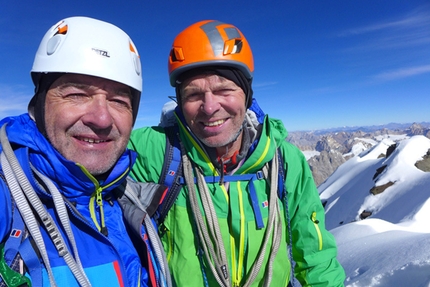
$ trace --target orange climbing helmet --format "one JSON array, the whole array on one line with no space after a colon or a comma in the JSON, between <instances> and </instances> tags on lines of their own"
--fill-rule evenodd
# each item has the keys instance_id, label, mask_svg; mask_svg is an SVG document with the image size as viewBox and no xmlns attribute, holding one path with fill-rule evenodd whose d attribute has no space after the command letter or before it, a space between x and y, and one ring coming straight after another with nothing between
<instances>
[{"instance_id":1,"label":"orange climbing helmet","mask_svg":"<svg viewBox=\"0 0 430 287\"><path fill-rule=\"evenodd\" d=\"M204 20L196 23L188 27L179 34L177 36L174 41L169 55L168 64L168 69L171 86L176 87L178 76L192 69L208 66L225 67L230 67L240 70L250 83L253 77L254 65L252 53L251 49L246 39L239 29L232 25L213 20Z\"/></svg>"}]
</instances>

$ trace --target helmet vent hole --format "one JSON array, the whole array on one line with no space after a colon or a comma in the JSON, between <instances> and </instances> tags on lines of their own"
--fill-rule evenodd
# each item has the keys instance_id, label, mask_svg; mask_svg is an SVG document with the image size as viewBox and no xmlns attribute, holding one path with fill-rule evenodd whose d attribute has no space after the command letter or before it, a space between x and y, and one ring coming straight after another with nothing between
<instances>
[{"instance_id":1,"label":"helmet vent hole","mask_svg":"<svg viewBox=\"0 0 430 287\"><path fill-rule=\"evenodd\" d=\"M240 39L231 39L227 41L226 41L224 45L224 47L223 54L226 55L233 54L237 54L241 52L243 44L243 41Z\"/></svg>"},{"instance_id":2,"label":"helmet vent hole","mask_svg":"<svg viewBox=\"0 0 430 287\"><path fill-rule=\"evenodd\" d=\"M54 54L60 44L61 41L64 36L58 34L56 35L50 39L49 40L47 44L47 54L50 55Z\"/></svg>"},{"instance_id":3,"label":"helmet vent hole","mask_svg":"<svg viewBox=\"0 0 430 287\"><path fill-rule=\"evenodd\" d=\"M178 47L173 47L170 54L170 58L172 62L176 62L185 60L185 57L184 57L182 48Z\"/></svg>"}]
</instances>

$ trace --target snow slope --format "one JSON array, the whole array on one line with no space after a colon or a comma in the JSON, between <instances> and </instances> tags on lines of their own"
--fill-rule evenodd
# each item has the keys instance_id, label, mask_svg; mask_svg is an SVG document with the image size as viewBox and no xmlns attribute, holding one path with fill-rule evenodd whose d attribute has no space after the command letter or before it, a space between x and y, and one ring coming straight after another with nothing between
<instances>
[{"instance_id":1,"label":"snow slope","mask_svg":"<svg viewBox=\"0 0 430 287\"><path fill-rule=\"evenodd\" d=\"M326 226L334 235L338 244L339 253L338 258L345 269L347 276L345 286L357 287L361 286L370 287L376 286L387 287L430 287L430 172L424 172L415 167L415 163L423 158L430 148L430 140L423 136L415 136L411 138L397 139L383 138L370 149L362 152L344 163L319 187L320 196L326 207ZM382 186L390 182L394 183L381 193L374 195L369 192L374 186ZM387 148L396 143L396 149L386 158ZM359 216L364 211L371 213L369 217L363 220ZM381 173L377 173L377 169L386 166Z\"/></svg>"}]
</instances>

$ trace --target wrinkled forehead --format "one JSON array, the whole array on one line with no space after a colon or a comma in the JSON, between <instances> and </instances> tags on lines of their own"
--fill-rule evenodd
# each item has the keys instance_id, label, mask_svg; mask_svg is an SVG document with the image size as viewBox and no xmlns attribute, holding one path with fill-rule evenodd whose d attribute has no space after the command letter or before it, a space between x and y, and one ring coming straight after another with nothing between
<instances>
[{"instance_id":1,"label":"wrinkled forehead","mask_svg":"<svg viewBox=\"0 0 430 287\"><path fill-rule=\"evenodd\" d=\"M208 72L192 76L183 81L181 85L181 92L185 92L183 91L193 89L199 89L202 82L203 79L205 83L215 86L219 87L220 86L225 86L229 85L240 88L237 84L229 79L217 74L217 73L210 71L208 71Z\"/></svg>"},{"instance_id":2,"label":"wrinkled forehead","mask_svg":"<svg viewBox=\"0 0 430 287\"><path fill-rule=\"evenodd\" d=\"M229 79L218 74L217 73L208 71L207 73L198 74L188 78L183 82L183 85L186 85L198 79L207 79L208 81L215 82L234 82Z\"/></svg>"},{"instance_id":3,"label":"wrinkled forehead","mask_svg":"<svg viewBox=\"0 0 430 287\"><path fill-rule=\"evenodd\" d=\"M100 89L107 90L130 95L131 91L130 87L129 87L124 84L107 79L94 76L78 74L64 74L55 81L53 83L50 88L51 89L55 88L59 88L71 86L81 88L90 89Z\"/></svg>"}]
</instances>

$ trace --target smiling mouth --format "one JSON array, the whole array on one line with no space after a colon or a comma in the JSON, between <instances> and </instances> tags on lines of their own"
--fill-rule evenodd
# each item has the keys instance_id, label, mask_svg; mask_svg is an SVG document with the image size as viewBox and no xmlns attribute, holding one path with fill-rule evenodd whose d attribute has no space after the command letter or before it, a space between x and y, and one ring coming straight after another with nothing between
<instances>
[{"instance_id":1,"label":"smiling mouth","mask_svg":"<svg viewBox=\"0 0 430 287\"><path fill-rule=\"evenodd\" d=\"M79 138L79 140L93 144L97 144L105 142L107 142L107 140L101 140L86 138Z\"/></svg>"},{"instance_id":2,"label":"smiling mouth","mask_svg":"<svg viewBox=\"0 0 430 287\"><path fill-rule=\"evenodd\" d=\"M204 122L203 124L208 127L211 127L220 125L224 123L226 121L224 120L216 120L218 121L210 122Z\"/></svg>"}]
</instances>

